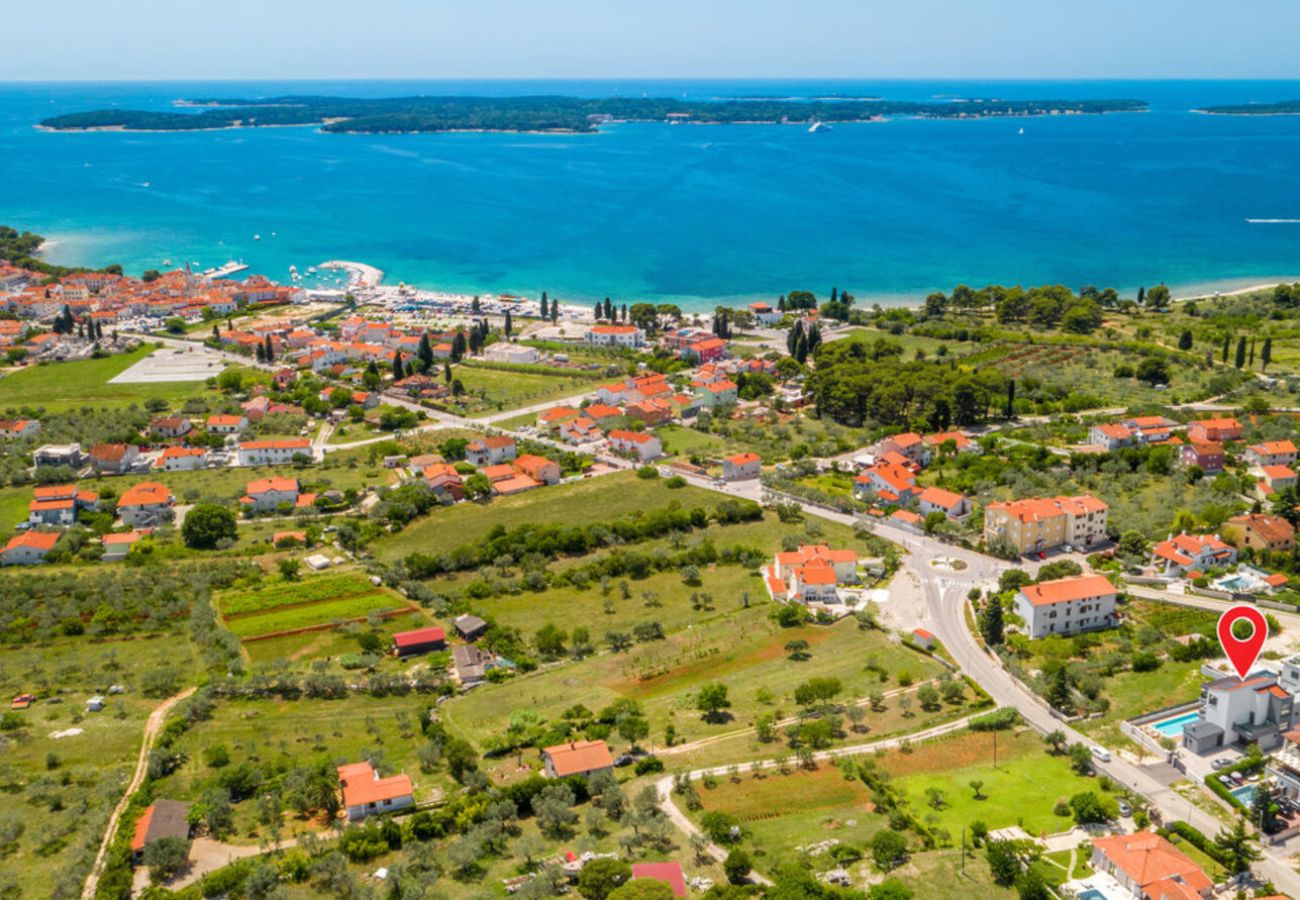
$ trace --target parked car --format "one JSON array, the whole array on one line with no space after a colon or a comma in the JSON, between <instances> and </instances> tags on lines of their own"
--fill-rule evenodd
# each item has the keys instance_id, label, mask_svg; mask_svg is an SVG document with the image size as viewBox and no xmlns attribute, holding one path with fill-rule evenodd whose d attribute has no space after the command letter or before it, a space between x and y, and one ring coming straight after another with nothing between
<instances>
[{"instance_id":1,"label":"parked car","mask_svg":"<svg viewBox=\"0 0 1300 900\"><path fill-rule=\"evenodd\" d=\"M1093 746L1091 749L1092 756L1096 759L1102 762L1111 762L1111 754L1105 748Z\"/></svg>"},{"instance_id":2,"label":"parked car","mask_svg":"<svg viewBox=\"0 0 1300 900\"><path fill-rule=\"evenodd\" d=\"M614 759L614 765L617 767L625 767L632 764L634 760L630 754L624 753Z\"/></svg>"},{"instance_id":3,"label":"parked car","mask_svg":"<svg viewBox=\"0 0 1300 900\"><path fill-rule=\"evenodd\" d=\"M1131 815L1133 811L1131 805L1125 800L1122 799L1118 801L1118 806L1119 814L1124 817L1127 817Z\"/></svg>"}]
</instances>

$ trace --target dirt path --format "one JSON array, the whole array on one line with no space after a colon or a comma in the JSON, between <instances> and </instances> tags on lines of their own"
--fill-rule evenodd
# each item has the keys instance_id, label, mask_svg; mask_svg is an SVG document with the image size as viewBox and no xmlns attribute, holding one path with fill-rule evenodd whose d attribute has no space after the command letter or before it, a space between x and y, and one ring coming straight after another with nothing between
<instances>
[{"instance_id":1,"label":"dirt path","mask_svg":"<svg viewBox=\"0 0 1300 900\"><path fill-rule=\"evenodd\" d=\"M94 896L120 819L126 808L131 797L142 784L147 771L148 755L170 709L177 703L193 694L196 688L191 687L166 700L151 712L146 722L140 751L134 773L121 799L114 809L107 823L103 839L90 873L83 888L82 900L91 900Z\"/></svg>"}]
</instances>

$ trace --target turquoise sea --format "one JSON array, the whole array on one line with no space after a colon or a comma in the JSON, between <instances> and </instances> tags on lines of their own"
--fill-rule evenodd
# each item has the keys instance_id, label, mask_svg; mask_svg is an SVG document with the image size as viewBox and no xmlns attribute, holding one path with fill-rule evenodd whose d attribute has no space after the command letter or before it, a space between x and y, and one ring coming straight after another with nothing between
<instances>
[{"instance_id":1,"label":"turquoise sea","mask_svg":"<svg viewBox=\"0 0 1300 900\"><path fill-rule=\"evenodd\" d=\"M1219 117L1190 113L1196 105L1300 98L1300 82L884 82L810 81L376 82L0 84L0 221L51 236L50 259L75 264L123 263L131 271L189 260L209 267L237 257L273 279L331 258L360 260L384 268L390 280L458 291L665 301L694 307L809 288L825 294L834 284L865 299L906 301L963 282L1098 284L1131 289L1163 280L1179 287L1236 286L1300 275L1300 222L1250 223L1249 219L1300 219L1300 117ZM716 126L618 125L583 136L491 134L352 136L296 128L181 134L44 134L31 126L48 115L113 105L163 109L179 97L308 93L390 96L418 93L688 96L1079 97L1126 97L1150 101L1150 113L973 121L892 120L809 134L805 126Z\"/></svg>"}]
</instances>

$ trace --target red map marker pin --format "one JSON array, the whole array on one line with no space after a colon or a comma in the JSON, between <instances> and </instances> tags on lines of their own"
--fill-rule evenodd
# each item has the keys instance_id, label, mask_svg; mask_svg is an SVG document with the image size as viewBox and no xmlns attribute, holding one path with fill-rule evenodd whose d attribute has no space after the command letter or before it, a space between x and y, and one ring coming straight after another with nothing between
<instances>
[{"instance_id":1,"label":"red map marker pin","mask_svg":"<svg viewBox=\"0 0 1300 900\"><path fill-rule=\"evenodd\" d=\"M1232 664L1239 678L1244 680L1250 672L1257 660L1268 635L1268 627L1264 615L1255 607L1247 605L1237 605L1226 610L1218 620L1217 634L1224 651ZM1233 633L1233 625L1239 621L1249 622L1253 630L1247 638L1238 638Z\"/></svg>"}]
</instances>

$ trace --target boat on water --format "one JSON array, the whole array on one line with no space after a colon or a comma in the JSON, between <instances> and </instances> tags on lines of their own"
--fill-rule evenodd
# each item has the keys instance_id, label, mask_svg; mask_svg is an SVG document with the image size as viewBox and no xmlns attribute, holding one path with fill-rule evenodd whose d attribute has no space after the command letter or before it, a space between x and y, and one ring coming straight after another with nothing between
<instances>
[{"instance_id":1,"label":"boat on water","mask_svg":"<svg viewBox=\"0 0 1300 900\"><path fill-rule=\"evenodd\" d=\"M1025 131L1023 127L1020 127L1018 131L1019 136L1020 135L1024 135Z\"/></svg>"},{"instance_id":2,"label":"boat on water","mask_svg":"<svg viewBox=\"0 0 1300 900\"><path fill-rule=\"evenodd\" d=\"M254 242L255 241L260 241L261 239L261 235L256 233L253 237Z\"/></svg>"},{"instance_id":3,"label":"boat on water","mask_svg":"<svg viewBox=\"0 0 1300 900\"><path fill-rule=\"evenodd\" d=\"M833 130L830 125L820 121L814 121L808 130L808 133L819 133L825 131Z\"/></svg>"}]
</instances>

